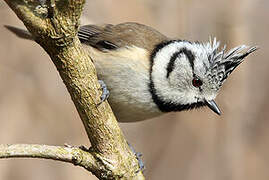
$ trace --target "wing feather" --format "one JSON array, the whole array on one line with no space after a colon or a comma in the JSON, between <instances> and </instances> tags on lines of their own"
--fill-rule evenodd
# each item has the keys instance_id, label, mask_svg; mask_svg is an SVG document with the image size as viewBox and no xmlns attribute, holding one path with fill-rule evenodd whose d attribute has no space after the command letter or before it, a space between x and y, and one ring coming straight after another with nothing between
<instances>
[{"instance_id":1,"label":"wing feather","mask_svg":"<svg viewBox=\"0 0 269 180\"><path fill-rule=\"evenodd\" d=\"M150 51L154 49L156 45L164 41L169 39L159 32L152 28L148 26L136 23L124 23L116 25L107 24L103 25L87 25L83 26L79 29L78 36L82 43L87 44L96 48L100 50L110 50L120 48L126 48L134 46L146 49Z\"/></svg>"}]
</instances>

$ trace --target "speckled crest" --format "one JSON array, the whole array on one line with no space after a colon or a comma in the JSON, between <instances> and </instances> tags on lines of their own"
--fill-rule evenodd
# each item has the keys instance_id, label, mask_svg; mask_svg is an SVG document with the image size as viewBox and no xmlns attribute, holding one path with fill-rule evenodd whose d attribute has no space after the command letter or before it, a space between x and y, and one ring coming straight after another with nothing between
<instances>
[{"instance_id":1,"label":"speckled crest","mask_svg":"<svg viewBox=\"0 0 269 180\"><path fill-rule=\"evenodd\" d=\"M216 40L216 38L215 37L212 43L211 38L208 43L203 44L206 49L208 49L208 58L210 66L206 76L210 79L211 83L215 85L214 89L219 90L222 85L235 68L244 61L244 58L250 54L258 49L256 46L252 47L249 47L244 45L238 46L232 49L227 52L225 52L226 48L226 45L219 51L220 42Z\"/></svg>"}]
</instances>

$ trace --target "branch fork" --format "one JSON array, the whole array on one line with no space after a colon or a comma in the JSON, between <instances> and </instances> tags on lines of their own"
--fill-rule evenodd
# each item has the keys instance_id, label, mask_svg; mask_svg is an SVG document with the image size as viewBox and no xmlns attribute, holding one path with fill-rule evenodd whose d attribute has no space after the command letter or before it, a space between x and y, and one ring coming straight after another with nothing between
<instances>
[{"instance_id":1,"label":"branch fork","mask_svg":"<svg viewBox=\"0 0 269 180\"><path fill-rule=\"evenodd\" d=\"M85 0L42 0L38 1L34 0L4 0L24 24L35 40L49 55L56 67L62 79L68 90L82 121L89 139L92 145L89 151L80 148L65 146L29 145L24 144L10 145L0 145L0 158L26 157L50 159L67 162L83 167L94 174L100 179L145 179L139 168L137 160L134 154L130 149L120 129L113 113L107 101L103 102L100 106L96 106L100 102L101 90L96 75L95 68L92 63L91 58L83 48L77 36L76 36L79 26L79 19L81 15Z\"/></svg>"}]
</instances>

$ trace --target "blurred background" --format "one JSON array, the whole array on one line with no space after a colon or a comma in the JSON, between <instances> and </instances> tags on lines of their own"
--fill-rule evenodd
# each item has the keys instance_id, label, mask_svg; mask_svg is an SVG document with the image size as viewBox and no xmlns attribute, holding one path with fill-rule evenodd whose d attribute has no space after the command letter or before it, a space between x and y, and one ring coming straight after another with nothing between
<instances>
[{"instance_id":1,"label":"blurred background","mask_svg":"<svg viewBox=\"0 0 269 180\"><path fill-rule=\"evenodd\" d=\"M269 60L269 41L268 0L202 0L104 0L92 1L88 0L85 8L84 15L89 18L81 23L111 23L115 24L128 21L138 22L149 25L170 37L199 41L207 41L209 36L216 37L230 48L241 44L252 45L258 45L260 49L248 57L244 63L233 73L225 84L216 100L224 114L219 117L206 108L187 112L172 113L153 120L129 124L120 124L126 137L138 152L142 152L146 168L145 174L147 179L156 180L174 179L187 180L269 180L269 174L269 118L269 80ZM35 43L19 39L5 29L4 24L24 27L13 12L1 1L0 6L0 121L0 143L34 143L56 145L67 143L71 145L89 145L84 129L69 95L53 64L44 50ZM0 164L0 180L50 180L97 179L88 172L83 169L69 164L56 162L51 160L13 159L1 159Z\"/></svg>"}]
</instances>

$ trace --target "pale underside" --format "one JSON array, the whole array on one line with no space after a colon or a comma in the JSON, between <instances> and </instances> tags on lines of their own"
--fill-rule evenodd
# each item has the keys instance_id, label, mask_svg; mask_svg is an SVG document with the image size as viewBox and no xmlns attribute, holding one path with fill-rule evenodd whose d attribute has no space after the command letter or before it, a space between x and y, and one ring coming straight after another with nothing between
<instances>
[{"instance_id":1,"label":"pale underside","mask_svg":"<svg viewBox=\"0 0 269 180\"><path fill-rule=\"evenodd\" d=\"M90 58L91 57L96 67L98 76L99 79L104 81L110 91L110 95L108 100L118 121L121 122L127 122L140 121L152 118L161 114L161 112L153 101L151 94L149 90L149 66L150 61L143 61L143 59L149 59L149 52L141 48L133 47L124 48L113 51L106 52L102 52L94 48L87 46L86 48L90 54Z\"/></svg>"}]
</instances>

